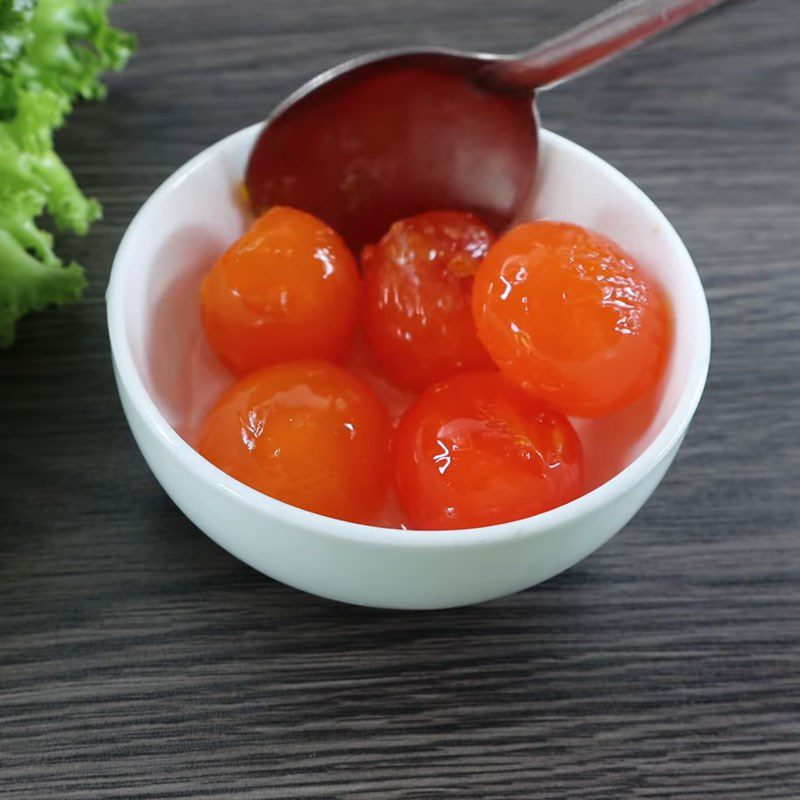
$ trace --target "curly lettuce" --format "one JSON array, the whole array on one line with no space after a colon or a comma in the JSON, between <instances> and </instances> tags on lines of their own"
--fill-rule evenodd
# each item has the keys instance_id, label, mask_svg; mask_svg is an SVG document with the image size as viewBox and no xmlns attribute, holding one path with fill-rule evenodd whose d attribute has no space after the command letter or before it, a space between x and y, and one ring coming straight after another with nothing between
<instances>
[{"instance_id":1,"label":"curly lettuce","mask_svg":"<svg viewBox=\"0 0 800 800\"><path fill-rule=\"evenodd\" d=\"M46 215L56 229L84 235L102 212L98 202L83 195L71 174L53 148L53 135L78 99L98 100L106 94L100 78L105 71L122 69L136 45L133 37L110 26L107 10L113 0L0 0L0 348L12 344L17 320L28 313L52 305L66 304L80 298L86 285L83 269L75 263L65 265L54 251L52 235L37 224Z\"/></svg>"}]
</instances>

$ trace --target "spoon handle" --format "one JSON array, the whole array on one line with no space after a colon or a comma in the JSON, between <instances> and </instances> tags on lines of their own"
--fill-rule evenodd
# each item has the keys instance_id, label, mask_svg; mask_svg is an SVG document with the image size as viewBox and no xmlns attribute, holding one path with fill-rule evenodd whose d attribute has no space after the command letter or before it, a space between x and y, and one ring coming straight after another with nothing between
<instances>
[{"instance_id":1,"label":"spoon handle","mask_svg":"<svg viewBox=\"0 0 800 800\"><path fill-rule=\"evenodd\" d=\"M600 64L618 54L633 48L656 35L720 4L727 0L623 0L574 28L521 55L497 61L485 68L482 77L509 86L539 90L549 88Z\"/></svg>"}]
</instances>

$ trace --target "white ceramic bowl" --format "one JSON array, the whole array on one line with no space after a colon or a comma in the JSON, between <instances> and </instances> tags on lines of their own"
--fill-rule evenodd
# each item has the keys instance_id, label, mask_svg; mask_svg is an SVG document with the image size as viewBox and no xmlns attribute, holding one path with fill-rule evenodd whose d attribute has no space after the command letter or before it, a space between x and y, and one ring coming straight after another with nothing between
<instances>
[{"instance_id":1,"label":"white ceramic bowl","mask_svg":"<svg viewBox=\"0 0 800 800\"><path fill-rule=\"evenodd\" d=\"M542 130L539 186L526 216L544 216L583 224L616 239L660 280L674 304L675 347L663 387L639 409L582 429L595 451L611 454L588 468L597 487L567 505L532 518L480 529L442 532L403 531L346 523L294 508L244 486L203 459L177 432L195 424L200 408L228 378L206 350L200 328L198 290L202 274L245 225L239 190L246 159L260 126L252 126L215 144L177 171L147 201L128 228L116 256L107 293L108 320L114 368L122 403L134 437L156 478L187 517L218 544L262 573L305 591L351 603L388 608L434 609L480 602L533 586L580 561L621 529L640 508L659 483L678 450L705 386L710 350L709 316L702 286L687 249L662 213L634 184L596 156L557 135Z\"/></svg>"}]
</instances>

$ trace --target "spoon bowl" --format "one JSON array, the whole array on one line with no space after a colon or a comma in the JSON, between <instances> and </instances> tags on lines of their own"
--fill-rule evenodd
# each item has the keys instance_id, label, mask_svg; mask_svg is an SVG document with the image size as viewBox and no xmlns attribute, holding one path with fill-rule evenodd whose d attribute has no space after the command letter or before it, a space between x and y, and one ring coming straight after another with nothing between
<instances>
[{"instance_id":1,"label":"spoon bowl","mask_svg":"<svg viewBox=\"0 0 800 800\"><path fill-rule=\"evenodd\" d=\"M376 54L348 62L314 79L286 100L270 117L253 151L247 170L247 184L253 208L259 213L275 203L299 207L316 214L341 233L355 250L381 236L392 221L436 208L469 209L498 230L506 226L528 194L535 170L537 127L530 91L499 93L475 80L490 58L443 51L402 51Z\"/></svg>"}]
</instances>

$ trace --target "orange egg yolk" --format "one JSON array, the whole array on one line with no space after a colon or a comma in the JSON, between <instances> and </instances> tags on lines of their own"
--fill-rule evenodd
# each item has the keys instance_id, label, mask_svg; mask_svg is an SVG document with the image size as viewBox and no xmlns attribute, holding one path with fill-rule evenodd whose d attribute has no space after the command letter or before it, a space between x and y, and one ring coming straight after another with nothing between
<instances>
[{"instance_id":1,"label":"orange egg yolk","mask_svg":"<svg viewBox=\"0 0 800 800\"><path fill-rule=\"evenodd\" d=\"M312 215L288 207L274 207L257 219L246 233L221 256L202 282L201 315L206 337L212 348L234 373L242 375L263 366L301 358L343 359L351 340L356 322L360 290L360 278L354 258L338 234Z\"/></svg>"},{"instance_id":2,"label":"orange egg yolk","mask_svg":"<svg viewBox=\"0 0 800 800\"><path fill-rule=\"evenodd\" d=\"M446 529L469 528L506 522L537 514L574 499L581 492L582 452L579 440L569 421L560 413L546 410L540 402L495 371L457 375L428 389L404 415L396 432L393 445L394 482L401 505L414 527L422 529Z\"/></svg>"},{"instance_id":3,"label":"orange egg yolk","mask_svg":"<svg viewBox=\"0 0 800 800\"><path fill-rule=\"evenodd\" d=\"M372 390L344 369L326 362L309 360L286 363L259 370L240 380L219 399L202 424L197 448L201 455L231 476L257 490L294 506L335 518L357 522L370 522L383 504L390 479L389 452L391 425L387 412Z\"/></svg>"},{"instance_id":4,"label":"orange egg yolk","mask_svg":"<svg viewBox=\"0 0 800 800\"><path fill-rule=\"evenodd\" d=\"M618 411L658 384L666 363L671 333L670 311L662 290L625 251L603 236L571 223L537 221L518 225L499 239L486 256L474 281L473 310L479 337L504 374L555 409L574 416L594 417Z\"/></svg>"},{"instance_id":5,"label":"orange egg yolk","mask_svg":"<svg viewBox=\"0 0 800 800\"><path fill-rule=\"evenodd\" d=\"M494 239L492 232L475 217L467 213L442 211L426 213L394 223L379 243L365 248L362 254L365 294L363 321L367 343L376 360L389 376L404 387L420 389L458 372L491 367L491 362L477 336L470 306L474 274Z\"/></svg>"}]
</instances>

